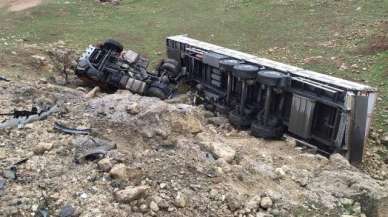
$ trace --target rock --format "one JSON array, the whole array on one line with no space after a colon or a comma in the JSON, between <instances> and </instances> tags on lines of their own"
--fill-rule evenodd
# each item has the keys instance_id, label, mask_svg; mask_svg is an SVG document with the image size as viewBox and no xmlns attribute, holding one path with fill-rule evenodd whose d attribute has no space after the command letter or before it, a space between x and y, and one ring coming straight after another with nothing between
<instances>
[{"instance_id":1,"label":"rock","mask_svg":"<svg viewBox=\"0 0 388 217\"><path fill-rule=\"evenodd\" d=\"M3 177L9 180L16 180L17 176L16 174L17 168L15 166L11 166L10 168L3 170Z\"/></svg>"},{"instance_id":2,"label":"rock","mask_svg":"<svg viewBox=\"0 0 388 217\"><path fill-rule=\"evenodd\" d=\"M218 117L211 117L207 119L209 124L212 124L216 126L222 126L228 124L229 122L227 118L220 116Z\"/></svg>"},{"instance_id":3,"label":"rock","mask_svg":"<svg viewBox=\"0 0 388 217\"><path fill-rule=\"evenodd\" d=\"M0 177L0 190L3 190L4 189L6 184L6 180Z\"/></svg>"},{"instance_id":4,"label":"rock","mask_svg":"<svg viewBox=\"0 0 388 217\"><path fill-rule=\"evenodd\" d=\"M359 215L360 215L362 211L361 206L362 205L358 202L355 202L353 206L353 210L354 214Z\"/></svg>"},{"instance_id":5,"label":"rock","mask_svg":"<svg viewBox=\"0 0 388 217\"><path fill-rule=\"evenodd\" d=\"M227 204L228 208L232 211L235 211L241 208L242 206L242 200L240 196L239 195L235 195L235 194L230 193L228 194L227 194L225 199L226 199Z\"/></svg>"},{"instance_id":6,"label":"rock","mask_svg":"<svg viewBox=\"0 0 388 217\"><path fill-rule=\"evenodd\" d=\"M151 201L149 207L150 205L150 209L154 212L158 212L159 211L159 207L157 203L153 201Z\"/></svg>"},{"instance_id":7,"label":"rock","mask_svg":"<svg viewBox=\"0 0 388 217\"><path fill-rule=\"evenodd\" d=\"M224 172L227 173L231 171L230 163L229 165L225 160L226 159L220 158L216 160L216 162L217 166L221 167Z\"/></svg>"},{"instance_id":8,"label":"rock","mask_svg":"<svg viewBox=\"0 0 388 217\"><path fill-rule=\"evenodd\" d=\"M134 115L138 114L139 112L140 114L141 109L138 103L134 102L132 104L131 102L128 106L127 104L126 110L129 114Z\"/></svg>"},{"instance_id":9,"label":"rock","mask_svg":"<svg viewBox=\"0 0 388 217\"><path fill-rule=\"evenodd\" d=\"M59 217L73 217L76 211L71 205L65 205L61 210L59 214Z\"/></svg>"},{"instance_id":10,"label":"rock","mask_svg":"<svg viewBox=\"0 0 388 217\"><path fill-rule=\"evenodd\" d=\"M44 62L42 61L46 61L46 57L38 55L32 55L31 57L36 60L39 61Z\"/></svg>"},{"instance_id":11,"label":"rock","mask_svg":"<svg viewBox=\"0 0 388 217\"><path fill-rule=\"evenodd\" d=\"M101 160L98 163L98 165L99 169L100 169L105 172L109 172L107 171L111 170L112 166L112 163L110 159L109 158L105 158Z\"/></svg>"},{"instance_id":12,"label":"rock","mask_svg":"<svg viewBox=\"0 0 388 217\"><path fill-rule=\"evenodd\" d=\"M145 213L148 211L148 206L145 204L141 204L139 208L140 212Z\"/></svg>"},{"instance_id":13,"label":"rock","mask_svg":"<svg viewBox=\"0 0 388 217\"><path fill-rule=\"evenodd\" d=\"M141 198L149 188L149 186L139 186L135 187L129 186L122 190L117 190L119 191L114 192L114 197L116 201L124 203L127 203L137 199Z\"/></svg>"},{"instance_id":14,"label":"rock","mask_svg":"<svg viewBox=\"0 0 388 217\"><path fill-rule=\"evenodd\" d=\"M345 207L351 207L353 205L354 201L352 199L346 198L341 198L340 200L341 204Z\"/></svg>"},{"instance_id":15,"label":"rock","mask_svg":"<svg viewBox=\"0 0 388 217\"><path fill-rule=\"evenodd\" d=\"M126 180L128 177L128 169L126 165L121 163L113 166L109 173L112 178L117 179L121 179Z\"/></svg>"},{"instance_id":16,"label":"rock","mask_svg":"<svg viewBox=\"0 0 388 217\"><path fill-rule=\"evenodd\" d=\"M256 212L256 217L267 217L267 214L266 213L258 212L257 214Z\"/></svg>"},{"instance_id":17,"label":"rock","mask_svg":"<svg viewBox=\"0 0 388 217\"><path fill-rule=\"evenodd\" d=\"M224 159L225 161L229 163L232 162L235 157L236 153L234 149L233 149L228 145L223 143L217 142L201 142L201 143L207 151L211 152L217 159L220 158Z\"/></svg>"},{"instance_id":18,"label":"rock","mask_svg":"<svg viewBox=\"0 0 388 217\"><path fill-rule=\"evenodd\" d=\"M90 136L76 136L71 142L74 147L75 145L75 152L74 157L76 162L81 163L87 160L93 160L101 158L106 155L109 151L116 148L116 145L111 143L110 141L105 140Z\"/></svg>"},{"instance_id":19,"label":"rock","mask_svg":"<svg viewBox=\"0 0 388 217\"><path fill-rule=\"evenodd\" d=\"M383 136L381 138L381 144L388 148L388 133L387 133L383 134Z\"/></svg>"},{"instance_id":20,"label":"rock","mask_svg":"<svg viewBox=\"0 0 388 217\"><path fill-rule=\"evenodd\" d=\"M255 211L259 208L261 200L261 197L258 195L253 196L245 205L245 208L252 210L250 211Z\"/></svg>"},{"instance_id":21,"label":"rock","mask_svg":"<svg viewBox=\"0 0 388 217\"><path fill-rule=\"evenodd\" d=\"M330 158L330 163L339 169L347 169L351 167L351 166L348 160L340 154L338 153L331 155Z\"/></svg>"},{"instance_id":22,"label":"rock","mask_svg":"<svg viewBox=\"0 0 388 217\"><path fill-rule=\"evenodd\" d=\"M275 171L275 175L276 173L277 177L281 179L285 177L286 173L285 172L282 168L276 168Z\"/></svg>"},{"instance_id":23,"label":"rock","mask_svg":"<svg viewBox=\"0 0 388 217\"><path fill-rule=\"evenodd\" d=\"M33 152L38 155L40 155L52 149L53 145L52 143L40 142L42 143L40 143L36 146L33 148Z\"/></svg>"},{"instance_id":24,"label":"rock","mask_svg":"<svg viewBox=\"0 0 388 217\"><path fill-rule=\"evenodd\" d=\"M181 192L178 192L175 198L175 206L179 208L183 208L186 207L187 203L187 198L185 194Z\"/></svg>"},{"instance_id":25,"label":"rock","mask_svg":"<svg viewBox=\"0 0 388 217\"><path fill-rule=\"evenodd\" d=\"M262 198L260 204L260 205L263 209L267 209L272 207L273 203L271 198L266 196Z\"/></svg>"},{"instance_id":26,"label":"rock","mask_svg":"<svg viewBox=\"0 0 388 217\"><path fill-rule=\"evenodd\" d=\"M220 167L216 167L215 166L214 171L215 176L219 177L223 175L224 173L223 169Z\"/></svg>"},{"instance_id":27,"label":"rock","mask_svg":"<svg viewBox=\"0 0 388 217\"><path fill-rule=\"evenodd\" d=\"M163 210L165 210L169 209L169 205L167 201L163 199L158 202L157 203L159 208Z\"/></svg>"}]
</instances>

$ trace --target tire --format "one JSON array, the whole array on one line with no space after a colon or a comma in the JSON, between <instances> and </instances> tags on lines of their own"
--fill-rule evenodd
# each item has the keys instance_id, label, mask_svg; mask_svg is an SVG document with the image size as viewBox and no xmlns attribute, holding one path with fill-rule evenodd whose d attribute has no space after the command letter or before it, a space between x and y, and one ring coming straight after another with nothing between
<instances>
[{"instance_id":1,"label":"tire","mask_svg":"<svg viewBox=\"0 0 388 217\"><path fill-rule=\"evenodd\" d=\"M282 126L270 127L272 126L265 126L263 125L259 122L256 121L252 123L251 128L251 135L255 136L256 137L267 139L281 139L285 131L285 128Z\"/></svg>"},{"instance_id":2,"label":"tire","mask_svg":"<svg viewBox=\"0 0 388 217\"><path fill-rule=\"evenodd\" d=\"M165 61L164 62L166 63L170 63L178 67L179 66L179 62L177 60L168 58L163 60Z\"/></svg>"},{"instance_id":3,"label":"tire","mask_svg":"<svg viewBox=\"0 0 388 217\"><path fill-rule=\"evenodd\" d=\"M156 70L159 77L160 77L163 71L167 71L167 76L172 79L174 79L178 76L181 71L181 69L180 65L178 61L174 59L164 59L157 65Z\"/></svg>"},{"instance_id":4,"label":"tire","mask_svg":"<svg viewBox=\"0 0 388 217\"><path fill-rule=\"evenodd\" d=\"M179 74L179 70L176 64L175 66L174 64L169 62L166 62L162 64L161 69L162 70L164 70L168 72L168 77L174 78Z\"/></svg>"},{"instance_id":5,"label":"tire","mask_svg":"<svg viewBox=\"0 0 388 217\"><path fill-rule=\"evenodd\" d=\"M168 98L167 94L161 89L157 87L151 87L147 89L147 96L154 97L156 97L162 100L164 100Z\"/></svg>"},{"instance_id":6,"label":"tire","mask_svg":"<svg viewBox=\"0 0 388 217\"><path fill-rule=\"evenodd\" d=\"M259 70L260 69L256 66L248 64L238 64L233 67L233 76L234 76L241 79L246 80L256 79L257 78L257 74Z\"/></svg>"},{"instance_id":7,"label":"tire","mask_svg":"<svg viewBox=\"0 0 388 217\"><path fill-rule=\"evenodd\" d=\"M240 64L241 62L239 60L231 59L224 59L219 62L219 67L221 71L227 72L231 72L233 71L233 67L236 65Z\"/></svg>"},{"instance_id":8,"label":"tire","mask_svg":"<svg viewBox=\"0 0 388 217\"><path fill-rule=\"evenodd\" d=\"M258 72L258 82L269 86L278 87L285 86L287 82L286 81L288 78L288 76L276 71L264 70Z\"/></svg>"},{"instance_id":9,"label":"tire","mask_svg":"<svg viewBox=\"0 0 388 217\"><path fill-rule=\"evenodd\" d=\"M232 125L238 128L242 129L246 129L250 127L252 120L252 118L248 116L244 116L239 114L236 110L232 110L234 111L229 112L228 117L229 120Z\"/></svg>"},{"instance_id":10,"label":"tire","mask_svg":"<svg viewBox=\"0 0 388 217\"><path fill-rule=\"evenodd\" d=\"M113 39L108 39L104 42L103 47L105 49L110 50L120 53L123 51L123 45L119 42Z\"/></svg>"}]
</instances>

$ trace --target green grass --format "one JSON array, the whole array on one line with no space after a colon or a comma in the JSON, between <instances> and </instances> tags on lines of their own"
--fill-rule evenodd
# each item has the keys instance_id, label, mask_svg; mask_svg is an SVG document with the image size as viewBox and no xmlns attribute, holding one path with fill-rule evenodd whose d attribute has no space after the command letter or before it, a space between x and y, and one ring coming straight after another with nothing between
<instances>
[{"instance_id":1,"label":"green grass","mask_svg":"<svg viewBox=\"0 0 388 217\"><path fill-rule=\"evenodd\" d=\"M388 0L355 0L351 1L313 0L219 0L125 0L118 6L96 4L94 0L46 0L41 6L21 12L13 13L0 9L0 39L4 38L11 42L6 47L0 40L0 51L9 49L15 39L23 38L30 43L46 43L64 39L70 47L82 49L89 44L111 37L122 41L127 47L147 55L155 61L163 56L165 48L164 41L166 36L186 33L195 38L295 65L344 78L368 83L379 88L383 101L379 101L376 127L388 129L383 119L387 119L388 84L380 83L388 78L387 52L371 54L359 54L358 49L367 45L371 36L382 28L378 21L388 20ZM305 59L314 56L322 56L316 61L306 63ZM338 70L341 64L348 66L347 70ZM273 49L275 46L283 49ZM269 53L270 48L275 51Z\"/></svg>"}]
</instances>

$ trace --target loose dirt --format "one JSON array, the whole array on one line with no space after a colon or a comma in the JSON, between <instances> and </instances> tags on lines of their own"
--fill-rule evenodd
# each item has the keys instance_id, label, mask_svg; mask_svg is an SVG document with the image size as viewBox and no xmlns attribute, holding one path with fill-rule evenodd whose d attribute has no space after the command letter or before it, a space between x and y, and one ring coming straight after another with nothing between
<instances>
[{"instance_id":1,"label":"loose dirt","mask_svg":"<svg viewBox=\"0 0 388 217\"><path fill-rule=\"evenodd\" d=\"M8 9L8 11L13 11L13 12L26 10L27 9L37 6L42 3L42 0L0 0L0 8L5 7L9 8Z\"/></svg>"}]
</instances>

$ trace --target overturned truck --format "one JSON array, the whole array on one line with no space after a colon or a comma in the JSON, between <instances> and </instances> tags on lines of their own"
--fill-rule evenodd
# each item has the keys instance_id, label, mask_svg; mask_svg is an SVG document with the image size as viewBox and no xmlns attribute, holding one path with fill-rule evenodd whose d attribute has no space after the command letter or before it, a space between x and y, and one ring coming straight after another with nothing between
<instances>
[{"instance_id":1,"label":"overturned truck","mask_svg":"<svg viewBox=\"0 0 388 217\"><path fill-rule=\"evenodd\" d=\"M170 85L183 84L188 84L197 92L206 108L223 114L227 116L231 124L238 128L250 130L252 135L267 139L276 139L286 136L292 137L299 143L312 147L325 154L340 153L348 158L353 165L361 162L366 139L376 98L376 89L365 85L341 79L288 65L196 40L183 35L167 37L166 43L168 59L161 62L154 73L147 72L144 66L136 66L133 71L142 75L129 78L121 76L115 78L117 85L121 85L124 89L140 79L144 83L143 90L151 89L148 94L145 90L144 95L155 95L163 99L172 95L173 89ZM78 66L78 74L85 74L86 62ZM99 49L89 48L86 59L90 59L92 53ZM122 61L113 61L123 65ZM99 63L105 58L100 57ZM137 55L130 53L132 57ZM132 60L137 58L126 58Z\"/></svg>"}]
</instances>

